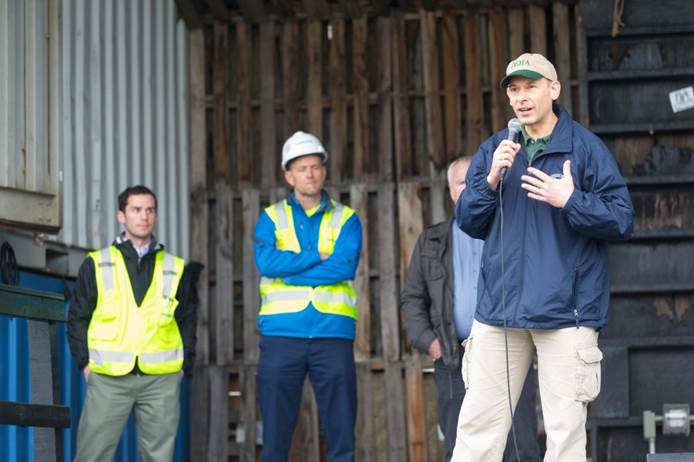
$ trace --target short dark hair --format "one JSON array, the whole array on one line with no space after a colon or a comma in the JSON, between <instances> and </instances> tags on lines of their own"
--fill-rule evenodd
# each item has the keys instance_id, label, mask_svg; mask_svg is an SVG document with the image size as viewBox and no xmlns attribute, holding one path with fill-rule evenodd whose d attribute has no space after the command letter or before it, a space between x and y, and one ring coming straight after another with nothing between
<instances>
[{"instance_id":1,"label":"short dark hair","mask_svg":"<svg viewBox=\"0 0 694 462\"><path fill-rule=\"evenodd\" d=\"M126 207L130 196L135 195L150 195L154 198L155 206L155 211L157 208L157 197L155 193L144 185L135 185L127 188L120 193L118 197L118 207L121 212L125 212Z\"/></svg>"}]
</instances>

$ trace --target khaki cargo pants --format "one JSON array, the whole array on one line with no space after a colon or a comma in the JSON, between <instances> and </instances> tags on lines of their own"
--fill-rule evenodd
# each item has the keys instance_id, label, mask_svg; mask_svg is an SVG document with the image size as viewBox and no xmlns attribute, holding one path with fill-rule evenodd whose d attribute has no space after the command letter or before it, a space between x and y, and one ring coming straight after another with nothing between
<instances>
[{"instance_id":1,"label":"khaki cargo pants","mask_svg":"<svg viewBox=\"0 0 694 462\"><path fill-rule=\"evenodd\" d=\"M587 404L597 397L600 387L602 354L597 346L598 334L595 329L583 326L549 330L529 329L507 329L511 396L514 409L536 349L538 360L538 379L547 443L544 462L586 462L586 430ZM487 325L474 321L463 359L462 372L467 391L460 411L456 444L452 462L496 462L501 461L511 423L507 389L504 329Z\"/></svg>"}]
</instances>

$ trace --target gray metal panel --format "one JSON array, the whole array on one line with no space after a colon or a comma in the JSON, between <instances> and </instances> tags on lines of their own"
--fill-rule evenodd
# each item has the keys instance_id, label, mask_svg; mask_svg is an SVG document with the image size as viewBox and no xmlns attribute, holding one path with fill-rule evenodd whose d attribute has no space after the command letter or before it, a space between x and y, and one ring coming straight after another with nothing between
<instances>
[{"instance_id":1,"label":"gray metal panel","mask_svg":"<svg viewBox=\"0 0 694 462\"><path fill-rule=\"evenodd\" d=\"M63 92L68 103L63 106L64 140L64 201L63 228L57 239L68 245L96 249L110 243L120 229L117 219L117 194L127 186L142 183L154 190L159 198L159 219L155 235L172 252L187 258L189 245L189 215L186 28L177 17L174 0L141 1L137 0L108 0L100 2L81 0L63 0Z\"/></svg>"},{"instance_id":2,"label":"gray metal panel","mask_svg":"<svg viewBox=\"0 0 694 462\"><path fill-rule=\"evenodd\" d=\"M1 0L0 5L0 187L4 188L0 193L0 220L16 225L38 229L57 229L60 225L59 181L58 164L60 146L59 113L57 109L61 104L58 82L60 78L59 41L59 14L60 0Z\"/></svg>"}]
</instances>

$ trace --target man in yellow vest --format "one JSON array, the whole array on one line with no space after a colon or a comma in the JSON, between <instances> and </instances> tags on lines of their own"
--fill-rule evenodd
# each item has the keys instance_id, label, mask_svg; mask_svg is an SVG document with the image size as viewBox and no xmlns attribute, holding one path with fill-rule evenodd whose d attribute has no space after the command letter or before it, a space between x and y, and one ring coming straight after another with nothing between
<instances>
[{"instance_id":1,"label":"man in yellow vest","mask_svg":"<svg viewBox=\"0 0 694 462\"><path fill-rule=\"evenodd\" d=\"M321 424L327 438L328 458L331 462L354 461L354 428L356 417L356 378L353 351L357 314L356 294L352 282L355 275L361 250L362 228L358 217L352 209L332 199L323 189L326 173L327 154L319 139L308 133L298 131L285 142L282 152L282 167L287 182L292 189L287 198L267 207L260 216L255 231L255 257L261 278L260 293L261 303L258 320L260 335L260 354L257 377L258 393L263 423L263 461L286 461L300 405L304 380L308 373L317 401Z\"/></svg>"},{"instance_id":2,"label":"man in yellow vest","mask_svg":"<svg viewBox=\"0 0 694 462\"><path fill-rule=\"evenodd\" d=\"M75 461L111 461L116 450L125 422L133 409L136 417L139 448L143 461L172 461L180 411L179 398L180 383L184 373L190 374L194 361L197 297L194 284L200 269L197 265L184 267L183 260L164 251L163 246L156 241L153 232L157 217L157 198L151 190L143 186L133 186L124 190L118 197L119 207L117 218L125 229L111 246L90 253L80 268L73 299L69 309L68 338L72 354L87 382L87 394L79 424Z\"/></svg>"}]
</instances>

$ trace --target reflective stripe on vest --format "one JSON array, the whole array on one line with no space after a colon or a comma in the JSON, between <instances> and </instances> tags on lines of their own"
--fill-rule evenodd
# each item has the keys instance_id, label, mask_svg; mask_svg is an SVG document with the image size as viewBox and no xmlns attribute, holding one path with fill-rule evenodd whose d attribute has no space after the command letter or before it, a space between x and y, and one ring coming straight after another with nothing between
<instances>
[{"instance_id":1,"label":"reflective stripe on vest","mask_svg":"<svg viewBox=\"0 0 694 462\"><path fill-rule=\"evenodd\" d=\"M102 350L93 349L89 349L89 356L90 360L99 365L103 365L107 363L117 362L120 363L132 363L134 360L134 353L128 352L118 352Z\"/></svg>"},{"instance_id":2,"label":"reflective stripe on vest","mask_svg":"<svg viewBox=\"0 0 694 462\"><path fill-rule=\"evenodd\" d=\"M145 362L150 364L161 363L170 361L183 360L183 348L178 349L152 353L141 353L139 357L142 362Z\"/></svg>"},{"instance_id":3,"label":"reflective stripe on vest","mask_svg":"<svg viewBox=\"0 0 694 462\"><path fill-rule=\"evenodd\" d=\"M184 356L182 338L175 320L175 312L178 302L175 297L183 272L184 260L162 251L157 252L151 282L139 307L136 303L123 255L115 246L89 253L95 264L95 273L98 296L97 303L88 330L89 365L95 372L116 376L128 374L137 363L140 370L148 374L158 374L173 373L181 370Z\"/></svg>"},{"instance_id":4,"label":"reflective stripe on vest","mask_svg":"<svg viewBox=\"0 0 694 462\"><path fill-rule=\"evenodd\" d=\"M265 315L289 313L301 311L311 303L319 311L324 313L344 315L357 319L358 316L356 294L351 282L347 281L327 286L319 286L315 287L286 285L281 278L274 279L262 277L260 281L261 308L259 315ZM291 207L285 200L276 203L266 208L266 212L276 226L277 247L282 250L300 251L298 240L293 224L293 219ZM336 240L344 223L353 215L354 211L340 203L333 201L333 207L325 211L320 225L318 249L322 253L332 253Z\"/></svg>"}]
</instances>

